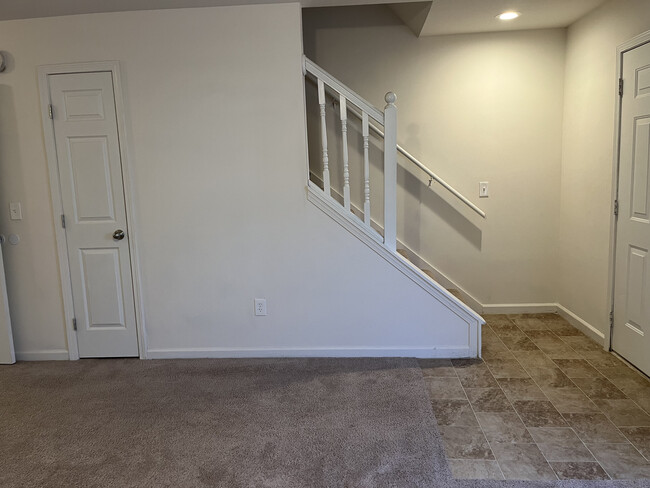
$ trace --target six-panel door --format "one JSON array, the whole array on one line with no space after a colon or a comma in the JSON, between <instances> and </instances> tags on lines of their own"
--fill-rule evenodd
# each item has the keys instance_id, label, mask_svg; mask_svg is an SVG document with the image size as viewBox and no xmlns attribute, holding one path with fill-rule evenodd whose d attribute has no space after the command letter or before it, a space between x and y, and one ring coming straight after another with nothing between
<instances>
[{"instance_id":1,"label":"six-panel door","mask_svg":"<svg viewBox=\"0 0 650 488\"><path fill-rule=\"evenodd\" d=\"M650 159L650 44L646 44L623 54L623 66L624 92L621 109L621 129L619 171L619 213L617 227L615 274L614 324L611 348L647 374L650 374Z\"/></svg>"},{"instance_id":2,"label":"six-panel door","mask_svg":"<svg viewBox=\"0 0 650 488\"><path fill-rule=\"evenodd\" d=\"M49 75L49 81L57 156L63 206L65 214L66 234L80 357L113 357L138 356L138 349L131 270L120 151L112 77L112 72L97 72Z\"/></svg>"}]
</instances>

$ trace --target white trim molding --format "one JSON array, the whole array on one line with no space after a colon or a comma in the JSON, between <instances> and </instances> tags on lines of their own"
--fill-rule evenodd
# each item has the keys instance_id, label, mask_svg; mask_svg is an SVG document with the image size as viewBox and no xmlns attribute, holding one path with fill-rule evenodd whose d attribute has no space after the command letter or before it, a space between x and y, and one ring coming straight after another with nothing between
<instances>
[{"instance_id":1,"label":"white trim molding","mask_svg":"<svg viewBox=\"0 0 650 488\"><path fill-rule=\"evenodd\" d=\"M607 351L609 345L605 339L606 335L595 327L559 303L531 303L527 304L487 304L483 305L483 315L500 314L523 314L546 313L556 313L566 320L573 326L604 347Z\"/></svg>"},{"instance_id":2,"label":"white trim molding","mask_svg":"<svg viewBox=\"0 0 650 488\"><path fill-rule=\"evenodd\" d=\"M601 344L607 349L609 345L605 343L605 339L606 335L571 311L560 304L557 304L558 313L572 325L597 342Z\"/></svg>"},{"instance_id":3,"label":"white trim molding","mask_svg":"<svg viewBox=\"0 0 650 488\"><path fill-rule=\"evenodd\" d=\"M396 347L392 348L376 347L317 348L186 348L148 349L148 355L150 359L205 358L276 358L299 357L405 357L428 358L465 358L470 356L470 348L461 346L427 346L423 347Z\"/></svg>"},{"instance_id":4,"label":"white trim molding","mask_svg":"<svg viewBox=\"0 0 650 488\"><path fill-rule=\"evenodd\" d=\"M135 220L133 181L128 148L127 119L121 81L120 66L118 61L100 61L66 64L38 66L38 77L43 131L48 167L57 251L58 255L60 279L62 288L64 317L68 350L66 351L67 359L74 360L79 359L79 354L76 333L73 328L74 309L65 231L60 224L59 217L64 213L60 185L53 124L49 117L50 94L48 76L53 74L99 72L111 72L112 76L122 168L122 179L124 191L134 296L135 314L138 337L139 357L146 360L147 348L137 240L137 226ZM38 353L24 353L30 355Z\"/></svg>"},{"instance_id":5,"label":"white trim molding","mask_svg":"<svg viewBox=\"0 0 650 488\"><path fill-rule=\"evenodd\" d=\"M59 349L55 350L27 351L16 351L16 359L19 361L41 361L64 360L70 360L70 355L68 351L69 350Z\"/></svg>"},{"instance_id":6,"label":"white trim molding","mask_svg":"<svg viewBox=\"0 0 650 488\"><path fill-rule=\"evenodd\" d=\"M522 314L545 313L556 313L558 310L558 303L517 303L513 304L482 304L483 314L487 315L492 314Z\"/></svg>"}]
</instances>

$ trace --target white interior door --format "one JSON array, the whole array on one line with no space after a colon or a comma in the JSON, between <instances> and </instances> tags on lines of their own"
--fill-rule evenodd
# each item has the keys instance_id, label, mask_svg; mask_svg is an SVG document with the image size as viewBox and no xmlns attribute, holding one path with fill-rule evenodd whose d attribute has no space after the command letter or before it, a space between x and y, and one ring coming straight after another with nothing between
<instances>
[{"instance_id":1,"label":"white interior door","mask_svg":"<svg viewBox=\"0 0 650 488\"><path fill-rule=\"evenodd\" d=\"M617 226L615 270L614 325L611 348L644 372L650 375L650 258L649 254L650 246L650 42L625 53L623 57L623 69L624 91L621 108L621 124L619 170L619 210Z\"/></svg>"},{"instance_id":2,"label":"white interior door","mask_svg":"<svg viewBox=\"0 0 650 488\"><path fill-rule=\"evenodd\" d=\"M115 357L138 356L138 343L136 325L122 173L113 84L111 71L88 73L58 74L48 76L63 208L65 213L65 226L79 353L80 357Z\"/></svg>"},{"instance_id":3,"label":"white interior door","mask_svg":"<svg viewBox=\"0 0 650 488\"><path fill-rule=\"evenodd\" d=\"M1 246L0 249L0 364L13 364L15 361L15 355L9 310L6 289L5 274Z\"/></svg>"}]
</instances>

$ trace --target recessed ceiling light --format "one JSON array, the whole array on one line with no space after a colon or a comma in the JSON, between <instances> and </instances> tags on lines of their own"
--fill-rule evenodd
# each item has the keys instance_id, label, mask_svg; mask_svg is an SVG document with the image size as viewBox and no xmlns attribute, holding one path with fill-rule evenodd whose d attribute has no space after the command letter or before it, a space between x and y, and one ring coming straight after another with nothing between
<instances>
[{"instance_id":1,"label":"recessed ceiling light","mask_svg":"<svg viewBox=\"0 0 650 488\"><path fill-rule=\"evenodd\" d=\"M512 20L517 18L521 15L517 12L513 11L509 11L501 14L497 16L497 19L502 20Z\"/></svg>"}]
</instances>

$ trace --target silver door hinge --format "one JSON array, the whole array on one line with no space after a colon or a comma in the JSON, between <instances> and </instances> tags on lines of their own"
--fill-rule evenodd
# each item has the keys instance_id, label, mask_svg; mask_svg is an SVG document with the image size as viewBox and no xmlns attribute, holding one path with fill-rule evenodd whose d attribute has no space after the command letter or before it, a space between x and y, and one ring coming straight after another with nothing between
<instances>
[{"instance_id":1,"label":"silver door hinge","mask_svg":"<svg viewBox=\"0 0 650 488\"><path fill-rule=\"evenodd\" d=\"M63 213L61 216L61 222L62 228L66 229L66 221L65 216Z\"/></svg>"},{"instance_id":2,"label":"silver door hinge","mask_svg":"<svg viewBox=\"0 0 650 488\"><path fill-rule=\"evenodd\" d=\"M619 96L622 96L623 94L624 81L623 78L619 78L618 86L618 90Z\"/></svg>"},{"instance_id":3,"label":"silver door hinge","mask_svg":"<svg viewBox=\"0 0 650 488\"><path fill-rule=\"evenodd\" d=\"M614 205L614 215L617 216L618 216L619 212L619 204L618 200L615 200Z\"/></svg>"},{"instance_id":4,"label":"silver door hinge","mask_svg":"<svg viewBox=\"0 0 650 488\"><path fill-rule=\"evenodd\" d=\"M77 331L77 323L76 318L73 318L72 320L73 330L76 331Z\"/></svg>"},{"instance_id":5,"label":"silver door hinge","mask_svg":"<svg viewBox=\"0 0 650 488\"><path fill-rule=\"evenodd\" d=\"M49 104L48 107L48 113L49 119L53 119L53 108L52 104Z\"/></svg>"},{"instance_id":6,"label":"silver door hinge","mask_svg":"<svg viewBox=\"0 0 650 488\"><path fill-rule=\"evenodd\" d=\"M610 324L610 328L613 327L614 323L614 314L613 309L611 312L610 310L609 318Z\"/></svg>"}]
</instances>

